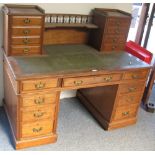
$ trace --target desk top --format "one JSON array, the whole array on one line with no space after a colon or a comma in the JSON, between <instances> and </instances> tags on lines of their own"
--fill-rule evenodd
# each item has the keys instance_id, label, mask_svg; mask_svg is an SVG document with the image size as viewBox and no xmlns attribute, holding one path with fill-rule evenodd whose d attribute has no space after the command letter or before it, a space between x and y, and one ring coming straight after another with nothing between
<instances>
[{"instance_id":1,"label":"desk top","mask_svg":"<svg viewBox=\"0 0 155 155\"><path fill-rule=\"evenodd\" d=\"M104 73L111 71L116 71L134 69L151 67L150 65L123 51L121 52L104 53L99 52L90 46L78 44L79 45L50 45L44 46L45 52L46 50L46 55L40 56L20 56L8 57L7 59L14 73L14 75L16 79L20 79L32 77L48 77L48 76L52 77L56 77L79 76L82 74L95 75L101 72Z\"/></svg>"}]
</instances>

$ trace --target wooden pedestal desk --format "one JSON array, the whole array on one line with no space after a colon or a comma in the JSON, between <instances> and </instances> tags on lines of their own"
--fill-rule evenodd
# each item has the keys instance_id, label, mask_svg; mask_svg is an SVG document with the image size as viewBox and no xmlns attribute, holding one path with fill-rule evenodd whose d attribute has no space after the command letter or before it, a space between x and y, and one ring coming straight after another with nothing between
<instances>
[{"instance_id":1,"label":"wooden pedestal desk","mask_svg":"<svg viewBox=\"0 0 155 155\"><path fill-rule=\"evenodd\" d=\"M59 106L60 91L65 90L78 89L77 96L105 130L109 130L126 126L136 122L136 117L150 69L149 65L124 52L105 54L101 54L94 49L86 45L49 45L44 47L47 55L41 56L15 56L7 57L4 53L4 73L5 99L5 108L9 119L15 146L16 149L55 142L57 139L57 131L56 133Z\"/></svg>"},{"instance_id":2,"label":"wooden pedestal desk","mask_svg":"<svg viewBox=\"0 0 155 155\"><path fill-rule=\"evenodd\" d=\"M135 124L138 110L151 66L131 55L123 51L127 36L131 19L131 15L123 11L112 9L95 8L92 15L66 14L45 14L45 11L36 5L14 5L4 5L3 9L4 29L3 45L4 65L4 96L5 108L10 124L14 141L15 148L17 149L55 142L57 139L57 125L59 106L60 92L66 90L77 89L77 96L105 130L109 130Z\"/></svg>"}]
</instances>

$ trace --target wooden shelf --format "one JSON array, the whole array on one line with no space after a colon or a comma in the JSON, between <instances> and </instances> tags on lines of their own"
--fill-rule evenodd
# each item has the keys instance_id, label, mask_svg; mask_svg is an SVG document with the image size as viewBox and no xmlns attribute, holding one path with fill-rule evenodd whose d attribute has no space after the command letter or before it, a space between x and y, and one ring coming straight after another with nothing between
<instances>
[{"instance_id":1,"label":"wooden shelf","mask_svg":"<svg viewBox=\"0 0 155 155\"><path fill-rule=\"evenodd\" d=\"M86 23L88 24L84 24L80 23L81 24L75 23L77 24L71 23L45 23L45 29L56 28L61 28L61 27L65 28L69 27L78 28L85 28L92 29L96 29L99 27L97 25L89 23L90 24Z\"/></svg>"}]
</instances>

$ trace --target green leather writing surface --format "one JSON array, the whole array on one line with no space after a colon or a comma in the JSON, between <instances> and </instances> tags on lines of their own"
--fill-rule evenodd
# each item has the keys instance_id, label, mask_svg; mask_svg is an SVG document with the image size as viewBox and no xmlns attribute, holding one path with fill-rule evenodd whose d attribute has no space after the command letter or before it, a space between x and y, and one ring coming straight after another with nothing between
<instances>
[{"instance_id":1,"label":"green leather writing surface","mask_svg":"<svg viewBox=\"0 0 155 155\"><path fill-rule=\"evenodd\" d=\"M44 48L47 54L46 56L18 56L14 57L14 58L19 66L22 73L23 74L29 74L27 75L34 74L64 74L83 71L90 71L94 69L99 70L118 70L130 68L137 68L148 67L149 65L133 56L125 52L114 52L107 54L102 53L89 46L85 45L46 45L48 46L44 46Z\"/></svg>"}]
</instances>

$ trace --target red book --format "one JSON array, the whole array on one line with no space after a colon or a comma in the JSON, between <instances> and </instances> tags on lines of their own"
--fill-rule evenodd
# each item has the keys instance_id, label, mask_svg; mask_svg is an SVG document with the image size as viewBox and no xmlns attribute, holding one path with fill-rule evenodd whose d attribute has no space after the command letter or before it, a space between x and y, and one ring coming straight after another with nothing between
<instances>
[{"instance_id":1,"label":"red book","mask_svg":"<svg viewBox=\"0 0 155 155\"><path fill-rule=\"evenodd\" d=\"M131 54L144 61L147 63L150 63L152 59L153 55L153 54L144 48L132 41L128 41L126 44L125 48L126 52L130 53Z\"/></svg>"}]
</instances>

